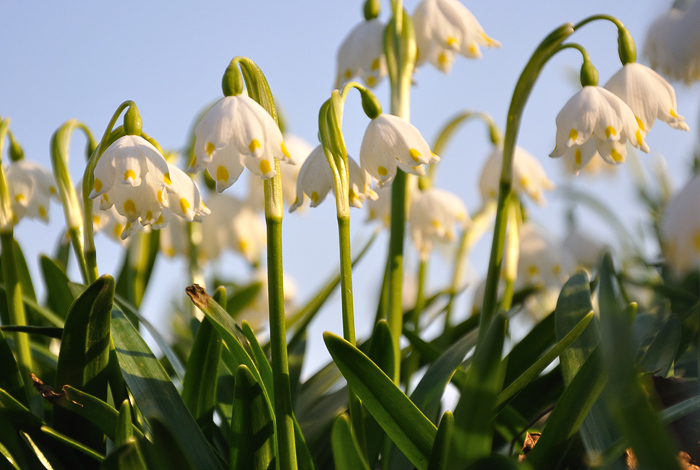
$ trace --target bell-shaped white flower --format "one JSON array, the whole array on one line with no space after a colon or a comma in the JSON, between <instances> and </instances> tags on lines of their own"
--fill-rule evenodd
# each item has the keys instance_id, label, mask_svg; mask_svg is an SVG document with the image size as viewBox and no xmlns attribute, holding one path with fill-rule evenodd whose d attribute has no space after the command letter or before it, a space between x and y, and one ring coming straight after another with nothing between
<instances>
[{"instance_id":1,"label":"bell-shaped white flower","mask_svg":"<svg viewBox=\"0 0 700 470\"><path fill-rule=\"evenodd\" d=\"M546 204L542 191L550 191L554 189L555 185L547 176L544 169L538 160L528 152L516 145L513 158L513 191L518 194L526 194L540 205ZM498 198L500 175L503 158L503 146L497 146L488 158L482 170L479 182L479 187L483 201Z\"/></svg>"},{"instance_id":2,"label":"bell-shaped white flower","mask_svg":"<svg viewBox=\"0 0 700 470\"><path fill-rule=\"evenodd\" d=\"M562 243L562 250L570 255L572 261L576 264L576 268L592 269L600 265L601 254L610 248L599 240L579 230L574 229L568 232Z\"/></svg>"},{"instance_id":3,"label":"bell-shaped white flower","mask_svg":"<svg viewBox=\"0 0 700 470\"><path fill-rule=\"evenodd\" d=\"M409 219L409 230L413 241L423 260L427 258L436 241L445 242L453 241L455 237L455 226L459 225L463 227L469 222L469 217L465 206L459 197L447 191L435 188L431 188L417 193L411 205Z\"/></svg>"},{"instance_id":4,"label":"bell-shaped white flower","mask_svg":"<svg viewBox=\"0 0 700 470\"><path fill-rule=\"evenodd\" d=\"M644 53L653 68L659 70L665 75L677 80L683 80L687 83L700 79L700 27L700 1L695 0L690 3L686 11L674 8L665 12L652 22L647 32L645 43Z\"/></svg>"},{"instance_id":5,"label":"bell-shaped white flower","mask_svg":"<svg viewBox=\"0 0 700 470\"><path fill-rule=\"evenodd\" d=\"M190 244L189 238L189 234L185 220L170 213L165 213L164 218L167 225L160 230L159 241L159 248L160 252L171 258L178 256L188 256Z\"/></svg>"},{"instance_id":6,"label":"bell-shaped white flower","mask_svg":"<svg viewBox=\"0 0 700 470\"><path fill-rule=\"evenodd\" d=\"M391 211L392 185L385 185L378 188L376 192L377 194L377 198L373 200L368 201L367 205L368 211L366 222L377 221L382 224L385 228L389 228L391 221ZM409 220L407 216L405 220Z\"/></svg>"},{"instance_id":7,"label":"bell-shaped white flower","mask_svg":"<svg viewBox=\"0 0 700 470\"><path fill-rule=\"evenodd\" d=\"M296 200L290 208L290 213L303 205L307 197L311 200L310 207L317 207L334 187L333 175L322 146L320 145L314 149L301 167L297 180L296 191ZM365 198L376 199L377 195L371 188L371 179L349 155L348 157L349 171L350 175L349 202L351 206L361 208Z\"/></svg>"},{"instance_id":8,"label":"bell-shaped white flower","mask_svg":"<svg viewBox=\"0 0 700 470\"><path fill-rule=\"evenodd\" d=\"M119 242L124 246L126 236L130 235L132 232L125 233L122 239L122 235L128 223L127 218L118 213L114 205L106 210L100 209L100 200L96 199L93 202L93 229L95 233L101 232L110 238ZM141 228L140 224L130 225L135 231Z\"/></svg>"},{"instance_id":9,"label":"bell-shaped white flower","mask_svg":"<svg viewBox=\"0 0 700 470\"><path fill-rule=\"evenodd\" d=\"M202 223L202 242L199 248L199 254L205 260L212 260L218 258L224 250L231 250L240 254L248 261L252 263L258 261L266 244L266 228L258 213L246 203L234 197L222 194L214 194L208 199L207 204L211 211L211 215L205 218Z\"/></svg>"},{"instance_id":10,"label":"bell-shaped white flower","mask_svg":"<svg viewBox=\"0 0 700 470\"><path fill-rule=\"evenodd\" d=\"M254 174L265 179L271 178L276 175L274 159L294 164L284 144L281 132L274 120L259 104L247 96L241 95L223 97L210 108L195 128L195 159L187 171L196 172L206 168L216 183L217 192L221 192L232 185L246 167Z\"/></svg>"},{"instance_id":11,"label":"bell-shaped white flower","mask_svg":"<svg viewBox=\"0 0 700 470\"><path fill-rule=\"evenodd\" d=\"M626 157L626 142L648 153L650 149L644 140L644 136L632 111L626 103L605 88L594 86L585 86L570 99L556 117L557 130L556 147L549 157L560 157L565 155L573 160L576 172L597 154L610 164L622 164Z\"/></svg>"},{"instance_id":12,"label":"bell-shaped white flower","mask_svg":"<svg viewBox=\"0 0 700 470\"><path fill-rule=\"evenodd\" d=\"M281 165L280 170L282 185L282 194L284 203L288 205L295 203L297 179L302 165L306 160L313 148L306 140L291 134L284 134L284 142L292 160L296 162L296 165ZM248 181L248 201L251 206L260 211L264 210L264 184L262 179L258 178L250 178Z\"/></svg>"},{"instance_id":13,"label":"bell-shaped white flower","mask_svg":"<svg viewBox=\"0 0 700 470\"><path fill-rule=\"evenodd\" d=\"M90 195L91 200L100 197L100 209L106 210L113 206L127 221L121 236L123 240L139 225L154 225L154 228L161 228L167 223L161 215L165 210L190 220L200 220L202 216L208 214L208 209L202 205L198 189L192 180L183 171L168 163L154 146L141 137L132 135L127 135L120 138L107 148L95 167L94 176L94 188Z\"/></svg>"},{"instance_id":14,"label":"bell-shaped white flower","mask_svg":"<svg viewBox=\"0 0 700 470\"><path fill-rule=\"evenodd\" d=\"M663 248L667 263L675 277L680 278L693 271L700 269L700 175L696 175L693 179L670 200L666 206L660 224Z\"/></svg>"},{"instance_id":15,"label":"bell-shaped white flower","mask_svg":"<svg viewBox=\"0 0 700 470\"><path fill-rule=\"evenodd\" d=\"M416 66L419 66L428 61L444 73L449 72L456 53L468 58L481 58L480 46L491 47L500 47L500 43L486 35L483 29L472 13L457 0L423 0L415 9L413 16L418 54Z\"/></svg>"},{"instance_id":16,"label":"bell-shaped white flower","mask_svg":"<svg viewBox=\"0 0 700 470\"><path fill-rule=\"evenodd\" d=\"M622 99L630 107L644 136L651 129L656 119L662 120L674 128L689 131L688 125L684 121L684 117L678 114L675 90L666 80L653 70L639 63L627 63L603 86Z\"/></svg>"},{"instance_id":17,"label":"bell-shaped white flower","mask_svg":"<svg viewBox=\"0 0 700 470\"><path fill-rule=\"evenodd\" d=\"M428 144L415 126L397 116L386 114L380 114L369 123L364 135L360 152L361 165L368 173L382 184L388 183L395 178L397 166L405 172L423 176L425 172L424 164L436 163L440 160L438 156L433 154Z\"/></svg>"},{"instance_id":18,"label":"bell-shaped white flower","mask_svg":"<svg viewBox=\"0 0 700 470\"><path fill-rule=\"evenodd\" d=\"M368 87L373 88L385 77L387 72L384 51L384 34L385 24L376 18L367 21L363 21L353 28L343 41L337 53L337 69L336 88L340 88L346 83L355 77L361 77Z\"/></svg>"},{"instance_id":19,"label":"bell-shaped white flower","mask_svg":"<svg viewBox=\"0 0 700 470\"><path fill-rule=\"evenodd\" d=\"M14 218L12 223L17 224L23 217L36 218L48 223L48 213L51 198L57 199L57 190L54 178L50 171L38 164L27 160L23 159L12 162L4 168Z\"/></svg>"},{"instance_id":20,"label":"bell-shaped white flower","mask_svg":"<svg viewBox=\"0 0 700 470\"><path fill-rule=\"evenodd\" d=\"M532 222L525 222L520 228L519 256L516 286L524 287L530 285L542 284L546 286L562 286L568 277L568 273L571 268L572 262L568 254L563 251L560 242L540 226Z\"/></svg>"}]
</instances>

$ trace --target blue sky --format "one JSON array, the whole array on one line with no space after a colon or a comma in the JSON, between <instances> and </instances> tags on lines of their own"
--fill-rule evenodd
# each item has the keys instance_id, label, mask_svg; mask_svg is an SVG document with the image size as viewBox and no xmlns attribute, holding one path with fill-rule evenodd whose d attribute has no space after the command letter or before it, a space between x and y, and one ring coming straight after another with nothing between
<instances>
[{"instance_id":1,"label":"blue sky","mask_svg":"<svg viewBox=\"0 0 700 470\"><path fill-rule=\"evenodd\" d=\"M221 96L220 79L230 59L238 54L250 57L262 68L287 119L287 129L315 145L318 107L329 97L334 80L336 49L347 32L361 19L361 1L308 0L303 2L264 1L248 2L118 1L114 2L4 2L0 7L2 82L0 89L0 115L12 118L11 128L29 158L49 166L49 141L56 128L71 117L86 123L99 138L115 108L126 99L135 100L141 112L145 130L166 148L183 147L193 119L204 106ZM417 73L411 100L411 120L431 143L448 118L468 108L490 113L502 128L515 82L536 45L555 27L597 13L613 14L628 26L641 53L647 26L671 2L654 0L587 1L502 0L482 1L464 0L489 35L502 43L502 48L484 50L482 60L457 59L449 76L424 65ZM554 146L555 116L577 87L571 76L577 76L581 56L571 50L560 54L545 67L526 108L518 143L537 157L558 185L571 184L588 190L607 201L634 232L644 216L630 185L629 170L623 166L614 177L565 179L561 163L547 156ZM336 226L333 202L326 202L316 209L284 217L284 268L296 279L302 299L314 291L337 264ZM474 122L461 130L444 154L436 184L461 196L471 212L480 206L477 185L480 168L490 151L484 127ZM658 123L647 138L652 154L664 154L677 186L688 180L689 159L697 139L699 88L676 83L680 111L692 129L687 134ZM355 275L359 335L369 332L387 238L382 235ZM587 47L604 83L619 68L615 28L609 23L594 22L571 38ZM58 205L53 206L50 226L31 221L22 222L15 232L35 273L38 254L52 251L63 222ZM183 262L159 262L156 288L150 292L144 308L149 317L161 319L160 298L183 294L186 281ZM349 98L343 127L350 154L357 157L367 118L362 114L358 97ZM532 207L532 217L556 233L563 234L566 203L553 194L546 209ZM320 330L341 331L339 302L325 310L312 331L311 351L323 351ZM113 273L122 253L116 244L101 238L98 247L101 273ZM610 239L610 230L585 210L577 210L588 232ZM71 173L77 182L83 162L83 138L76 134L72 148ZM371 229L364 225L365 212L353 210L352 229L356 239L366 238ZM217 269L243 276L243 264L231 256ZM449 265L438 258L431 269L437 286ZM389 90L386 81L374 90L387 111ZM485 273L485 255L473 258L474 271ZM228 191L241 194L245 185L242 181ZM412 12L418 1L405 0L405 6ZM406 264L415 267L416 254L410 253ZM385 0L381 18L387 20L389 11ZM647 168L651 156L641 155L642 165Z\"/></svg>"}]
</instances>

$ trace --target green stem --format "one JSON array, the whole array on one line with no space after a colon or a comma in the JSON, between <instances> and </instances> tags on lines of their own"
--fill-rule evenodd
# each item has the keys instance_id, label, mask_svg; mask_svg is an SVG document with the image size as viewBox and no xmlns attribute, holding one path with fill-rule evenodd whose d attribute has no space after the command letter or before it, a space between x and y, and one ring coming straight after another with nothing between
<instances>
[{"instance_id":1,"label":"green stem","mask_svg":"<svg viewBox=\"0 0 700 470\"><path fill-rule=\"evenodd\" d=\"M13 230L10 227L9 231L0 232L1 251L0 255L8 309L11 324L18 326L27 326L26 315L22 298L22 287L19 280L15 255L14 246ZM29 373L33 371L32 359L29 338L27 334L19 332L14 333L15 350L17 355L22 378L26 389L29 393L32 388L32 383L29 379Z\"/></svg>"},{"instance_id":2,"label":"green stem","mask_svg":"<svg viewBox=\"0 0 700 470\"><path fill-rule=\"evenodd\" d=\"M508 112L505 136L495 225L485 289L484 301L481 315L477 348L481 343L496 312L498 281L500 276L508 214L508 203L511 197L512 191L513 157L522 114L527 100L543 66L557 51L561 43L575 31L571 23L567 23L556 29L538 46L522 73L516 85Z\"/></svg>"},{"instance_id":3,"label":"green stem","mask_svg":"<svg viewBox=\"0 0 700 470\"><path fill-rule=\"evenodd\" d=\"M276 160L277 174L274 178L265 182L267 246L268 289L270 338L274 391L275 408L279 469L284 470L296 470L297 466L290 382L286 335L283 281L282 237L282 214L271 214L267 202L275 188L279 193L279 201L281 206L281 184L279 170L279 162ZM271 180L278 180L276 186Z\"/></svg>"},{"instance_id":4,"label":"green stem","mask_svg":"<svg viewBox=\"0 0 700 470\"><path fill-rule=\"evenodd\" d=\"M428 267L428 260L421 259L418 268L417 281L416 298L414 306L409 322L413 329L413 333L417 335L420 333L419 322L420 324L420 317L425 307L425 297L424 293ZM405 388L407 395L409 392L410 381L412 376L418 368L420 359L420 354L416 348L412 348L410 356L406 360L403 380L405 384Z\"/></svg>"},{"instance_id":5,"label":"green stem","mask_svg":"<svg viewBox=\"0 0 700 470\"><path fill-rule=\"evenodd\" d=\"M94 171L98 161L102 154L106 149L112 130L123 110L134 105L133 101L127 100L121 104L113 114L97 147L91 156L86 167L83 179L83 186L84 230L85 237L84 254L87 270L88 283L94 282L98 276L98 272L96 256L96 250L94 242L94 231L92 217L92 200L88 197L94 186Z\"/></svg>"},{"instance_id":6,"label":"green stem","mask_svg":"<svg viewBox=\"0 0 700 470\"><path fill-rule=\"evenodd\" d=\"M352 265L350 239L350 217L338 217L339 244L340 248L341 296L343 315L343 338L354 345L356 343L354 323L354 314L352 288Z\"/></svg>"}]
</instances>

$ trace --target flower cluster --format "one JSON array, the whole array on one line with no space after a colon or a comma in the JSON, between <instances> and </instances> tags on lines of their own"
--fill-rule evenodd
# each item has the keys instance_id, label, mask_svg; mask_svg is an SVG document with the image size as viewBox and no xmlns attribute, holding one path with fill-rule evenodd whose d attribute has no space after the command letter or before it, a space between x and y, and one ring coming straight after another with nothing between
<instances>
[{"instance_id":1,"label":"flower cluster","mask_svg":"<svg viewBox=\"0 0 700 470\"><path fill-rule=\"evenodd\" d=\"M513 190L518 194L526 194L539 204L543 206L546 202L543 195L543 191L550 191L554 189L555 185L547 176L543 167L535 157L520 147L516 147L514 151L513 164ZM497 146L488 158L482 170L479 182L479 187L483 201L498 198L500 174L503 158L503 146Z\"/></svg>"},{"instance_id":2,"label":"flower cluster","mask_svg":"<svg viewBox=\"0 0 700 470\"><path fill-rule=\"evenodd\" d=\"M432 249L436 241L445 242L453 241L455 237L454 225L460 225L463 229L469 222L469 217L465 205L458 196L444 190L433 188L417 192L411 205L409 217L409 230L414 244L418 250L422 259L426 259Z\"/></svg>"},{"instance_id":3,"label":"flower cluster","mask_svg":"<svg viewBox=\"0 0 700 470\"><path fill-rule=\"evenodd\" d=\"M35 163L27 160L22 159L11 163L4 168L7 182L13 215L13 224L18 223L23 217L36 218L48 223L48 214L51 197L57 200L57 190L54 178L50 171Z\"/></svg>"}]
</instances>

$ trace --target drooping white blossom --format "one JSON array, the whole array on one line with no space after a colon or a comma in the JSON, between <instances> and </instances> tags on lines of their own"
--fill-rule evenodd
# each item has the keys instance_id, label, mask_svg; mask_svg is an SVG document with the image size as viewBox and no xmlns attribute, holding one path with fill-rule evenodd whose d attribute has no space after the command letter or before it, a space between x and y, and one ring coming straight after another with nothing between
<instances>
[{"instance_id":1,"label":"drooping white blossom","mask_svg":"<svg viewBox=\"0 0 700 470\"><path fill-rule=\"evenodd\" d=\"M649 60L652 67L667 76L677 80L683 80L687 83L693 81L700 80L700 27L700 1L695 0L690 3L686 11L674 8L663 13L653 21L648 30L645 41L644 54Z\"/></svg>"},{"instance_id":2,"label":"drooping white blossom","mask_svg":"<svg viewBox=\"0 0 700 470\"><path fill-rule=\"evenodd\" d=\"M468 58L481 58L480 46L489 47L500 47L500 43L486 35L483 29L472 13L457 0L422 0L415 9L413 16L418 54L416 65L420 66L427 61L446 74L450 71L456 53Z\"/></svg>"},{"instance_id":3,"label":"drooping white blossom","mask_svg":"<svg viewBox=\"0 0 700 470\"><path fill-rule=\"evenodd\" d=\"M585 86L570 99L556 117L557 130L556 146L549 157L559 157L564 156L573 160L576 173L596 155L600 155L607 163L614 165L623 163L627 155L626 146L627 142L645 152L649 153L649 148L644 140L644 136L631 109L623 100L605 88L594 86Z\"/></svg>"},{"instance_id":4,"label":"drooping white blossom","mask_svg":"<svg viewBox=\"0 0 700 470\"><path fill-rule=\"evenodd\" d=\"M688 131L688 126L684 121L684 117L678 114L675 90L666 80L653 70L639 63L627 63L603 86L622 99L630 108L633 112L643 136L647 134L652 127L656 119L666 122L673 128Z\"/></svg>"},{"instance_id":5,"label":"drooping white blossom","mask_svg":"<svg viewBox=\"0 0 700 470\"><path fill-rule=\"evenodd\" d=\"M197 125L195 129L195 159L190 165L189 172L197 172L206 168L216 183L217 192L221 192L232 185L239 177L246 166L252 173L265 179L271 178L276 175L274 158L294 165L290 155L285 146L282 135L274 120L265 109L252 99L242 94L222 98L210 108Z\"/></svg>"},{"instance_id":6,"label":"drooping white blossom","mask_svg":"<svg viewBox=\"0 0 700 470\"><path fill-rule=\"evenodd\" d=\"M425 175L424 165L439 162L439 157L432 152L428 144L415 126L397 116L386 114L382 114L371 120L364 134L360 152L360 159L361 165L368 173L382 184L388 183L395 178L397 166L405 172L418 175Z\"/></svg>"},{"instance_id":7,"label":"drooping white blossom","mask_svg":"<svg viewBox=\"0 0 700 470\"><path fill-rule=\"evenodd\" d=\"M455 226L465 227L470 220L465 206L459 197L445 190L432 188L416 193L411 205L409 219L409 230L412 239L423 260L427 258L436 241L445 242L453 241L456 237Z\"/></svg>"},{"instance_id":8,"label":"drooping white blossom","mask_svg":"<svg viewBox=\"0 0 700 470\"><path fill-rule=\"evenodd\" d=\"M366 21L363 21L356 25L345 38L338 49L337 60L336 88L340 88L355 77L361 77L367 86L372 88L379 84L387 73L384 51L384 34L385 24L377 18Z\"/></svg>"},{"instance_id":9,"label":"drooping white blossom","mask_svg":"<svg viewBox=\"0 0 700 470\"><path fill-rule=\"evenodd\" d=\"M23 217L38 218L47 223L51 198L57 200L57 189L55 180L51 172L37 163L24 159L12 162L5 166L4 171L11 201L11 206L14 218L12 223L17 224Z\"/></svg>"},{"instance_id":10,"label":"drooping white blossom","mask_svg":"<svg viewBox=\"0 0 700 470\"><path fill-rule=\"evenodd\" d=\"M528 152L521 148L516 146L513 157L513 191L517 194L526 194L540 205L546 204L543 194L544 191L550 191L554 189L555 185L547 176L544 169L538 160ZM498 146L493 151L485 163L480 176L479 185L480 192L483 200L496 199L498 195L500 176L503 157L503 146Z\"/></svg>"},{"instance_id":11,"label":"drooping white blossom","mask_svg":"<svg viewBox=\"0 0 700 470\"><path fill-rule=\"evenodd\" d=\"M561 287L567 279L572 263L568 253L563 252L560 241L537 224L530 222L526 222L521 225L520 230L519 256L516 286L523 286L542 284L548 286L554 286Z\"/></svg>"},{"instance_id":12,"label":"drooping white blossom","mask_svg":"<svg viewBox=\"0 0 700 470\"><path fill-rule=\"evenodd\" d=\"M692 271L700 269L700 175L697 175L669 201L664 210L660 225L663 244L663 250L668 265L675 277L680 278Z\"/></svg>"}]
</instances>

